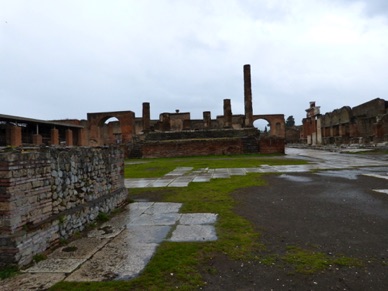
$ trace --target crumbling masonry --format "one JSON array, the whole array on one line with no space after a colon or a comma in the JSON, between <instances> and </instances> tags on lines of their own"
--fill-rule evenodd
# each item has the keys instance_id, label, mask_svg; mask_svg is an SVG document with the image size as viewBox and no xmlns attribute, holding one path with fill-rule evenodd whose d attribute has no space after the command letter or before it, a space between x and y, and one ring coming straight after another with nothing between
<instances>
[{"instance_id":1,"label":"crumbling masonry","mask_svg":"<svg viewBox=\"0 0 388 291\"><path fill-rule=\"evenodd\" d=\"M203 119L191 119L189 112L181 112L177 110L173 113L161 113L158 120L151 120L150 103L143 102L142 117L136 118L134 112L128 111L88 113L87 120L70 120L42 121L12 116L0 115L0 146L43 145L90 146L101 146L115 144L123 145L127 157L150 157L173 156L256 153L284 153L285 123L283 114L276 114L254 115L252 107L251 71L250 65L244 65L243 69L245 114L233 115L230 99L224 99L223 108L223 114L212 120L210 111L203 111ZM263 119L268 122L270 130L264 134L253 126L254 120ZM106 123L112 117L116 117L118 121Z\"/></svg>"}]
</instances>

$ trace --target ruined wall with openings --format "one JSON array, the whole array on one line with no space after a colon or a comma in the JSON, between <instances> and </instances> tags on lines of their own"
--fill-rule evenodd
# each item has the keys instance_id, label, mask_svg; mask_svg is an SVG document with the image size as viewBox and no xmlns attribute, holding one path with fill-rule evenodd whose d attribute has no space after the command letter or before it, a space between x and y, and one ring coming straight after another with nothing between
<instances>
[{"instance_id":1,"label":"ruined wall with openings","mask_svg":"<svg viewBox=\"0 0 388 291\"><path fill-rule=\"evenodd\" d=\"M235 130L231 129L225 130L215 130L171 132L157 133L159 132L149 133L144 140L140 141L132 145L130 157L145 157L149 158L182 156L219 155L225 155L249 153L259 153L259 134L258 130L254 128Z\"/></svg>"},{"instance_id":2,"label":"ruined wall with openings","mask_svg":"<svg viewBox=\"0 0 388 291\"><path fill-rule=\"evenodd\" d=\"M57 244L61 238L65 239L75 233L84 229L86 225L94 221L100 212L108 213L123 203L127 197L127 192L124 186L123 171L123 152L119 148L113 147L100 148L80 147L68 148L51 147L32 149L28 151L18 150L0 151L0 265L16 264L25 265L31 262L33 256L44 251L53 245Z\"/></svg>"}]
</instances>

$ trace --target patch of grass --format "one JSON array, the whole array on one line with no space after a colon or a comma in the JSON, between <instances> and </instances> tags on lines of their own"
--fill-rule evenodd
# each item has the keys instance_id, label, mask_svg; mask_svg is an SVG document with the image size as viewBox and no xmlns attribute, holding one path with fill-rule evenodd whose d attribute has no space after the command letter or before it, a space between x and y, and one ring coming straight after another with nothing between
<instances>
[{"instance_id":1,"label":"patch of grass","mask_svg":"<svg viewBox=\"0 0 388 291\"><path fill-rule=\"evenodd\" d=\"M96 218L96 221L99 223L101 223L109 221L110 217L108 216L110 215L104 212L99 212Z\"/></svg>"},{"instance_id":2,"label":"patch of grass","mask_svg":"<svg viewBox=\"0 0 388 291\"><path fill-rule=\"evenodd\" d=\"M33 256L33 261L34 263L38 263L39 262L47 259L47 255L42 253L41 254L37 254Z\"/></svg>"},{"instance_id":3,"label":"patch of grass","mask_svg":"<svg viewBox=\"0 0 388 291\"><path fill-rule=\"evenodd\" d=\"M19 270L17 266L9 266L0 269L0 278L1 280L12 277L13 276L19 273Z\"/></svg>"},{"instance_id":4,"label":"patch of grass","mask_svg":"<svg viewBox=\"0 0 388 291\"><path fill-rule=\"evenodd\" d=\"M316 252L299 248L300 247L288 246L286 254L281 258L286 262L294 267L295 272L305 274L311 274L326 270L329 266L334 265L348 267L357 266L361 266L362 264L360 260L352 258L342 256L337 258L332 258L325 254L320 252Z\"/></svg>"},{"instance_id":5,"label":"patch of grass","mask_svg":"<svg viewBox=\"0 0 388 291\"><path fill-rule=\"evenodd\" d=\"M161 177L175 169L177 167L193 167L194 169L207 168L234 168L257 167L265 164L270 165L306 164L307 162L299 159L297 160L285 158L283 155L269 155L251 154L249 155L225 156L207 156L195 157L173 158L141 159L144 163L135 164L127 163L125 166L125 178L146 178Z\"/></svg>"}]
</instances>

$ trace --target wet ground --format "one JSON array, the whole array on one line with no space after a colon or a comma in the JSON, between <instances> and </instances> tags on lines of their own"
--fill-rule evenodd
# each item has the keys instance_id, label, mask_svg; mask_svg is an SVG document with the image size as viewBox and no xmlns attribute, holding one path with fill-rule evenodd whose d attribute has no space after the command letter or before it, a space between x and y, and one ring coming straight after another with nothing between
<instances>
[{"instance_id":1,"label":"wet ground","mask_svg":"<svg viewBox=\"0 0 388 291\"><path fill-rule=\"evenodd\" d=\"M228 178L232 175L244 175L249 172L280 173L276 176L268 175L268 186L240 190L233 194L239 203L236 212L250 220L261 233L268 249L281 254L289 244L303 247L316 246L318 250L330 254L341 253L370 261L370 266L356 273L351 270L333 269L330 274L321 274L317 277L289 277L290 269L279 270L258 263L232 262L225 257L215 257L211 264L217 267L220 275L205 274L210 290L268 290L280 288L287 290L367 290L379 290L385 283L388 287L386 261L388 249L387 223L388 219L388 163L385 156L352 155L300 149L287 149L287 157L306 159L311 162L304 166L264 166L256 168L226 169L202 169L194 172L191 168L179 168L159 179L129 179L125 181L127 187L185 187L190 183L207 182L214 178ZM76 281L97 281L115 279L129 279L139 274L153 254L158 244L164 240L188 241L217 239L217 235L214 230L217 214L201 214L191 217L179 213L180 205L176 204L139 202L131 205L129 209L92 232L87 237L75 241L51 254L48 259L26 270L24 274L0 283L1 290L37 290L46 288L61 280Z\"/></svg>"},{"instance_id":2,"label":"wet ground","mask_svg":"<svg viewBox=\"0 0 388 291\"><path fill-rule=\"evenodd\" d=\"M324 153L325 158L330 164L337 158L343 166L348 158L348 167L344 169L329 170L312 173L290 173L266 176L267 186L238 190L232 195L238 203L234 211L250 221L261 234L260 242L264 242L266 250L257 252L257 256L262 258L269 257L276 259L269 264L260 261L232 261L222 255L215 256L203 270L208 285L203 290L387 290L388 282L388 194L388 168L386 164L379 167L351 168L353 157L357 164L368 157L343 156L338 154L328 155ZM290 265L281 260L289 248L296 247L323 254L331 258L342 256L360 259L363 265L355 267L344 267L333 265L326 269L309 275L299 273ZM312 152L316 155L307 157L321 164L320 154ZM208 274L205 270L211 267L217 269L217 274ZM309 152L298 152L305 155Z\"/></svg>"}]
</instances>

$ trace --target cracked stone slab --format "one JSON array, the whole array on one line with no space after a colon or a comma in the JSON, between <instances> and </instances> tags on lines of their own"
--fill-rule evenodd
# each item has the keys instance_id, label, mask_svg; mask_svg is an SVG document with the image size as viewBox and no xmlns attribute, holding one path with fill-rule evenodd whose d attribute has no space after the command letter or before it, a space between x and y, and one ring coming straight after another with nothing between
<instances>
[{"instance_id":1,"label":"cracked stone slab","mask_svg":"<svg viewBox=\"0 0 388 291\"><path fill-rule=\"evenodd\" d=\"M84 258L80 259L72 258L67 258L63 259L59 258L50 258L43 261L41 261L35 265L23 271L23 272L32 273L71 273L87 260Z\"/></svg>"},{"instance_id":2,"label":"cracked stone slab","mask_svg":"<svg viewBox=\"0 0 388 291\"><path fill-rule=\"evenodd\" d=\"M78 269L65 279L65 281L78 281L82 282L89 281L100 281L118 279L129 279L138 275L143 269L149 261L156 250L157 244L153 243L138 243L128 240L128 231L126 230L115 238L100 251L94 255L91 259L87 261Z\"/></svg>"},{"instance_id":3,"label":"cracked stone slab","mask_svg":"<svg viewBox=\"0 0 388 291\"><path fill-rule=\"evenodd\" d=\"M216 222L218 214L208 213L189 213L187 214L182 214L180 220L179 219L179 224L184 225L198 225L209 224L213 224Z\"/></svg>"},{"instance_id":4,"label":"cracked stone slab","mask_svg":"<svg viewBox=\"0 0 388 291\"><path fill-rule=\"evenodd\" d=\"M161 178L159 179L154 181L149 184L149 187L165 187L167 186L175 180L171 178Z\"/></svg>"},{"instance_id":5,"label":"cracked stone slab","mask_svg":"<svg viewBox=\"0 0 388 291\"><path fill-rule=\"evenodd\" d=\"M198 242L213 241L217 240L217 237L214 225L177 225L176 229L173 232L170 241L177 242Z\"/></svg>"},{"instance_id":6,"label":"cracked stone slab","mask_svg":"<svg viewBox=\"0 0 388 291\"><path fill-rule=\"evenodd\" d=\"M149 214L145 213L135 218L130 222L129 221L128 226L133 225L174 225L179 218L180 218L181 214L177 213L159 213Z\"/></svg>"},{"instance_id":7,"label":"cracked stone slab","mask_svg":"<svg viewBox=\"0 0 388 291\"><path fill-rule=\"evenodd\" d=\"M4 280L0 280L0 289L3 291L7 291L30 290L46 290L51 287L58 282L63 280L67 276L63 273L39 273L35 274L26 273Z\"/></svg>"},{"instance_id":8,"label":"cracked stone slab","mask_svg":"<svg viewBox=\"0 0 388 291\"><path fill-rule=\"evenodd\" d=\"M141 178L139 179L125 179L124 182L126 188L144 188L149 186L147 185L149 185L157 179L151 178Z\"/></svg>"},{"instance_id":9,"label":"cracked stone slab","mask_svg":"<svg viewBox=\"0 0 388 291\"><path fill-rule=\"evenodd\" d=\"M171 226L166 226L160 225L162 226L146 225L132 225L127 228L127 230L121 235L125 236L128 241L132 243L161 243L167 236L171 229Z\"/></svg>"},{"instance_id":10,"label":"cracked stone slab","mask_svg":"<svg viewBox=\"0 0 388 291\"><path fill-rule=\"evenodd\" d=\"M160 202L155 202L157 203L152 203L152 204L146 211L146 213L152 214L161 213L178 213L182 205L182 203L178 203Z\"/></svg>"},{"instance_id":11,"label":"cracked stone slab","mask_svg":"<svg viewBox=\"0 0 388 291\"><path fill-rule=\"evenodd\" d=\"M65 246L59 248L49 255L48 258L67 259L67 258L82 259L87 259L89 258L106 244L108 241L107 239L103 239L92 237L84 237L86 238L81 238L74 241Z\"/></svg>"}]
</instances>

